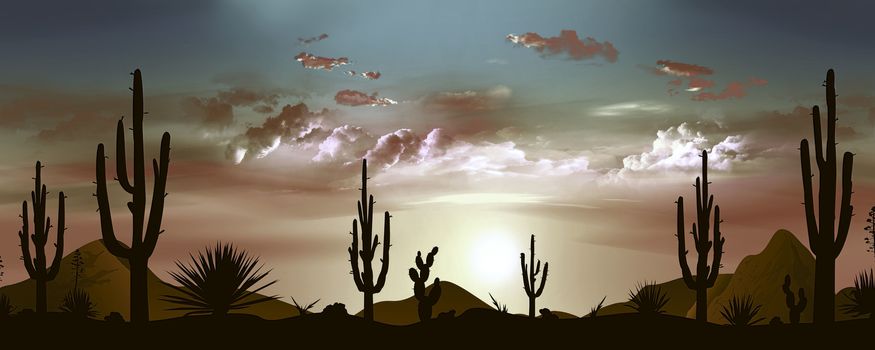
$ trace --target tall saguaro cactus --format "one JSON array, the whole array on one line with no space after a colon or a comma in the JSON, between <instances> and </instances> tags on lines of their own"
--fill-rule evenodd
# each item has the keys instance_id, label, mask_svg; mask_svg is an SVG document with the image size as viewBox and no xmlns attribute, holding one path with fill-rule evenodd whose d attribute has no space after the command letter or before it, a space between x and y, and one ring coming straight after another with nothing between
<instances>
[{"instance_id":1,"label":"tall saguaro cactus","mask_svg":"<svg viewBox=\"0 0 875 350\"><path fill-rule=\"evenodd\" d=\"M677 200L677 224L678 256L684 282L689 289L696 291L696 320L707 323L707 290L715 285L719 272L725 239L721 236L720 225L721 221L719 205L713 206L713 195L709 193L709 185L707 169L708 161L707 151L703 150L701 155L702 161L702 178L697 177L694 185L696 192L696 221L692 226L692 232L695 248L698 255L696 270L696 276L692 275L689 265L686 258L688 252L686 248L684 234L685 228L683 196L679 196ZM713 242L709 237L712 207L714 212L713 223ZM709 252L712 252L713 260L710 267L708 263Z\"/></svg>"},{"instance_id":2,"label":"tall saguaro cactus","mask_svg":"<svg viewBox=\"0 0 875 350\"><path fill-rule=\"evenodd\" d=\"M33 209L33 233L29 229L29 218L26 200L22 202L22 228L19 232L20 243L24 265L29 277L36 281L36 312L44 314L47 310L47 282L53 280L59 272L62 258L65 227L65 197L64 192L59 192L58 217L56 232L55 254L51 266L47 267L47 260L45 249L48 239L49 231L52 227L50 218L46 216L46 200L47 190L45 185L41 183L41 163L37 160L35 168L34 189L31 193L31 197ZM33 242L35 257L31 256L29 239Z\"/></svg>"},{"instance_id":3,"label":"tall saguaro cactus","mask_svg":"<svg viewBox=\"0 0 875 350\"><path fill-rule=\"evenodd\" d=\"M421 252L418 251L415 261L416 268L409 268L409 275L414 284L414 296L418 301L418 313L421 323L431 319L433 307L438 301L441 295L441 287L439 278L435 278L432 289L427 295L425 292L425 284L429 278L430 270L434 262L434 257L438 252L438 247L434 247L428 254L425 263L422 259Z\"/></svg>"},{"instance_id":4,"label":"tall saguaro cactus","mask_svg":"<svg viewBox=\"0 0 875 350\"><path fill-rule=\"evenodd\" d=\"M364 296L364 318L369 321L374 321L373 306L373 295L380 292L385 284L389 263L390 235L390 214L387 210L384 214L384 242L382 250L382 266L375 284L373 280L374 275L372 264L379 242L378 236L373 233L373 208L374 202L373 195L367 196L367 159L362 159L362 176L361 199L358 203L358 220L354 219L352 223L352 243L348 249L354 282L357 288ZM358 223L361 227L361 236L362 249L358 248ZM362 262L362 272L359 267L359 258Z\"/></svg>"},{"instance_id":5,"label":"tall saguaro cactus","mask_svg":"<svg viewBox=\"0 0 875 350\"><path fill-rule=\"evenodd\" d=\"M817 202L818 213L816 215L812 186L812 176L808 139L802 139L800 143L800 152L805 212L810 248L816 257L814 299L814 323L829 324L835 322L835 260L841 252L846 241L853 212L853 206L851 206L853 154L849 152L844 153L842 165L842 185L838 229L835 228L836 202L836 175L837 169L835 132L836 126L836 101L834 71L829 68L825 82L827 106L827 136L825 153L823 147L819 106L815 105L812 109L816 162L819 173L819 192Z\"/></svg>"},{"instance_id":6,"label":"tall saguaro cactus","mask_svg":"<svg viewBox=\"0 0 875 350\"><path fill-rule=\"evenodd\" d=\"M527 265L525 261L525 253L520 254L521 267L524 286L525 291L529 299L529 317L535 318L536 298L540 297L544 289L548 274L548 263L545 263L543 273L541 276L541 282L539 288L535 292L536 277L540 272L541 266L541 262L538 258L536 265L535 260L535 240L534 235L531 235L530 256L530 263Z\"/></svg>"},{"instance_id":7,"label":"tall saguaro cactus","mask_svg":"<svg viewBox=\"0 0 875 350\"><path fill-rule=\"evenodd\" d=\"M128 202L127 206L133 217L131 246L126 248L116 237L113 226L106 181L104 146L102 143L98 145L96 157L96 194L99 210L103 243L110 253L120 258L128 260L130 269L130 317L132 322L148 322L149 316L147 280L148 261L156 246L159 236L163 231L160 227L162 219L166 194L165 190L169 166L170 134L165 132L161 140L159 160L153 159L154 184L148 223L146 217L146 177L143 136L143 91L141 73L138 68L133 74L134 78L132 111L133 115L133 137L134 141L133 184L128 179L125 153L125 130L123 120L119 120L117 127L116 146L116 164L117 180L123 189L132 196L132 201Z\"/></svg>"}]
</instances>

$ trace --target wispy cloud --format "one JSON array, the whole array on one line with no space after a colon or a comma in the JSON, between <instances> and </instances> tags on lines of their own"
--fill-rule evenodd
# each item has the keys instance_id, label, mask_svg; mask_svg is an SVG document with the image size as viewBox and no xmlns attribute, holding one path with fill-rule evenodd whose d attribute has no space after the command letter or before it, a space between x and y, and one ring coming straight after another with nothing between
<instances>
[{"instance_id":1,"label":"wispy cloud","mask_svg":"<svg viewBox=\"0 0 875 350\"><path fill-rule=\"evenodd\" d=\"M601 56L608 62L612 63L617 61L619 52L610 41L600 42L590 36L580 40L575 30L562 30L558 36L545 38L537 33L529 32L521 35L509 34L506 36L506 40L523 47L530 48L540 53L544 57L554 56L564 54L568 58L572 60L586 60Z\"/></svg>"}]
</instances>

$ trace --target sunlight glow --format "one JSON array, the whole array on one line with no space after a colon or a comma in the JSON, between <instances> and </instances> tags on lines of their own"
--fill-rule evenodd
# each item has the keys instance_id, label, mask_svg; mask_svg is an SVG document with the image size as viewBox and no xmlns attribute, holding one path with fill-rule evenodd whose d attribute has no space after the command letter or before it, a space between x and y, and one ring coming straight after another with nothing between
<instances>
[{"instance_id":1,"label":"sunlight glow","mask_svg":"<svg viewBox=\"0 0 875 350\"><path fill-rule=\"evenodd\" d=\"M459 205L470 204L496 204L511 203L515 204L524 203L541 203L550 197L539 195L520 193L466 193L464 194L458 194L438 196L423 201L411 202L410 205L435 204L455 204Z\"/></svg>"},{"instance_id":2,"label":"sunlight glow","mask_svg":"<svg viewBox=\"0 0 875 350\"><path fill-rule=\"evenodd\" d=\"M515 277L517 272L519 272L519 255L521 251L514 243L510 234L499 232L486 232L476 237L470 253L470 261L474 268L475 278L485 282L504 282Z\"/></svg>"}]
</instances>

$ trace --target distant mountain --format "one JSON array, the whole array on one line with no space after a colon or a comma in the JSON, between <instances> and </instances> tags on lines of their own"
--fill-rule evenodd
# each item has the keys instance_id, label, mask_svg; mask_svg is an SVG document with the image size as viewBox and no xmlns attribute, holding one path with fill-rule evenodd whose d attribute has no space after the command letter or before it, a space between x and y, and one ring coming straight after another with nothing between
<instances>
[{"instance_id":1,"label":"distant mountain","mask_svg":"<svg viewBox=\"0 0 875 350\"><path fill-rule=\"evenodd\" d=\"M772 237L766 247L758 254L745 257L739 264L734 273L719 275L714 287L708 290L708 314L710 322L721 324L727 323L720 313L723 305L727 305L732 296L751 295L755 303L763 305L758 315L766 318L766 322L776 316L780 317L784 322L788 322L789 317L782 286L785 275L790 274L792 282L791 287L795 293L799 287L805 287L808 305L801 315L801 322L811 322L813 314L812 300L814 283L815 259L808 249L788 230L778 230ZM671 299L665 308L666 314L695 318L695 292L688 289L680 278L659 285ZM604 315L636 312L624 302L605 306L598 315ZM851 319L837 309L847 303L848 287L839 292L836 298L837 316L838 320Z\"/></svg>"},{"instance_id":2,"label":"distant mountain","mask_svg":"<svg viewBox=\"0 0 875 350\"><path fill-rule=\"evenodd\" d=\"M441 296L438 302L433 308L433 317L437 317L439 313L455 310L457 316L470 309L481 308L490 309L490 306L463 288L449 281L441 280ZM417 312L418 301L412 296L406 299L395 301L383 301L374 304L374 315L375 321L393 325L405 325L419 322L419 318ZM429 285L426 289L426 293L430 293L433 285ZM360 311L356 316L362 316L364 311Z\"/></svg>"},{"instance_id":3,"label":"distant mountain","mask_svg":"<svg viewBox=\"0 0 875 350\"><path fill-rule=\"evenodd\" d=\"M130 282L127 261L115 257L106 250L101 240L95 240L79 248L80 252L85 263L84 267L85 271L79 280L79 287L87 291L96 305L97 309L102 316L114 311L122 314L125 319L129 320L129 292ZM148 277L150 308L150 318L154 320L172 318L182 316L183 312L166 310L175 305L159 300L163 295L178 295L176 291L162 283L158 277L149 270ZM65 294L74 286L74 278L71 261L73 251L70 251L62 260L61 270L56 278L48 284L47 298L49 311L57 311ZM34 309L34 298L35 282L29 279L18 283L0 288L0 294L6 294L18 310L27 308ZM297 309L287 303L277 300L254 305L238 312L256 315L266 319L279 319L298 315Z\"/></svg>"}]
</instances>

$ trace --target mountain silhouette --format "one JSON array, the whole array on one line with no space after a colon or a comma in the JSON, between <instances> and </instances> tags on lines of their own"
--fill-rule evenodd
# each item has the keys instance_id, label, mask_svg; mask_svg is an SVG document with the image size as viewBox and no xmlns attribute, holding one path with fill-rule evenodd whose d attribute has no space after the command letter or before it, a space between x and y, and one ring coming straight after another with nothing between
<instances>
[{"instance_id":1,"label":"mountain silhouette","mask_svg":"<svg viewBox=\"0 0 875 350\"><path fill-rule=\"evenodd\" d=\"M458 316L470 309L490 309L490 306L463 288L449 281L443 280L441 282L442 293L438 302L433 306L433 317L437 317L441 313L455 310L455 315ZM406 325L420 322L417 312L417 300L412 296L406 299L395 301L383 301L374 304L374 313L375 321L392 325ZM426 287L426 294L430 293L433 284ZM356 316L362 316L364 311L360 311Z\"/></svg>"},{"instance_id":2,"label":"mountain silhouette","mask_svg":"<svg viewBox=\"0 0 875 350\"><path fill-rule=\"evenodd\" d=\"M89 293L101 317L113 312L118 312L129 321L129 275L127 261L115 257L106 250L101 240L95 240L79 248L84 262L84 271L79 280L79 287ZM154 320L173 318L183 316L184 312L166 310L177 305L160 300L162 296L170 294L177 295L178 293L166 285L150 270L147 277L148 283L150 318ZM72 267L73 249L62 260L61 269L56 279L48 283L47 293L48 311L56 312L66 293L73 288L74 280ZM278 300L257 304L237 312L254 315L267 319L280 319L299 315L294 306ZM0 294L6 294L18 310L34 307L35 282L31 279L0 288ZM258 298L258 293L249 298Z\"/></svg>"}]
</instances>

